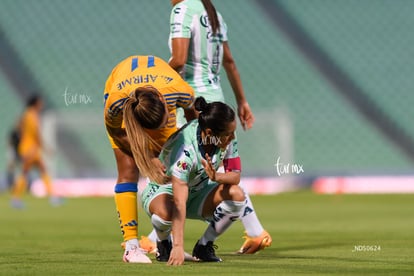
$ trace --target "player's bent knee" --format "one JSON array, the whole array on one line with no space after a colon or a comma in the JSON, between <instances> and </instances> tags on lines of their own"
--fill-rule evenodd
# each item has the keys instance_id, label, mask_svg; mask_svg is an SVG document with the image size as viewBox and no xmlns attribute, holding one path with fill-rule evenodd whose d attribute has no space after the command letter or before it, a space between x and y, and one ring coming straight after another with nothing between
<instances>
[{"instance_id":1,"label":"player's bent knee","mask_svg":"<svg viewBox=\"0 0 414 276\"><path fill-rule=\"evenodd\" d=\"M164 194L160 194L152 200L150 205L149 208L151 214L156 215L162 219L168 221L172 219L173 202L171 196L172 195Z\"/></svg>"},{"instance_id":2,"label":"player's bent knee","mask_svg":"<svg viewBox=\"0 0 414 276\"><path fill-rule=\"evenodd\" d=\"M245 194L243 190L237 185L231 185L229 190L229 194L230 194L232 200L239 201L243 201L247 198L245 198Z\"/></svg>"}]
</instances>

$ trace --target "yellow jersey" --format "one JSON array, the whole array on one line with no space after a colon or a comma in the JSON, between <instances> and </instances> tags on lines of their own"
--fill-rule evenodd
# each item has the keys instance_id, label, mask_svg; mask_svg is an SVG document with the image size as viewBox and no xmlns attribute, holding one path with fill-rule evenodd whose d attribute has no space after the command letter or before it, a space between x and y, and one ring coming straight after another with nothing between
<instances>
[{"instance_id":1,"label":"yellow jersey","mask_svg":"<svg viewBox=\"0 0 414 276\"><path fill-rule=\"evenodd\" d=\"M105 124L112 128L123 128L123 104L129 96L136 88L150 85L156 88L163 96L167 104L169 113L168 123L162 128L155 130L147 130L148 134L160 145L163 145L171 134L177 130L176 119L176 107L190 108L194 100L194 92L191 86L186 83L177 72L173 69L163 60L155 56L130 56L122 61L113 69L106 82L104 94L104 116ZM113 148L117 148L110 136L109 138Z\"/></svg>"},{"instance_id":2,"label":"yellow jersey","mask_svg":"<svg viewBox=\"0 0 414 276\"><path fill-rule=\"evenodd\" d=\"M32 154L36 153L36 155L40 154L41 147L40 140L40 129L39 116L37 112L29 107L22 115L20 128L21 134L21 139L19 143L18 150L19 154L23 157L27 156L28 154L32 155Z\"/></svg>"}]
</instances>

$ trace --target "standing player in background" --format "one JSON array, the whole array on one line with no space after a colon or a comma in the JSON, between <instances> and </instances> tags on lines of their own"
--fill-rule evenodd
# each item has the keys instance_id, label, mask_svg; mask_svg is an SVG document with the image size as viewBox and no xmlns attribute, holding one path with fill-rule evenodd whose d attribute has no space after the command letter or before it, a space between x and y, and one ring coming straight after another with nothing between
<instances>
[{"instance_id":1,"label":"standing player in background","mask_svg":"<svg viewBox=\"0 0 414 276\"><path fill-rule=\"evenodd\" d=\"M40 129L40 122L41 112L43 108L43 99L38 95L33 95L28 101L24 112L20 121L20 139L18 145L18 153L21 159L22 164L21 173L16 180L13 187L11 205L15 208L23 208L24 206L21 198L23 194L27 189L28 178L30 170L35 167L39 169L41 178L46 188L47 195L49 196L51 204L56 205L60 203L59 199L53 195L51 179L47 172L45 164L42 157L42 151L44 151L44 146L42 140Z\"/></svg>"},{"instance_id":2,"label":"standing player in background","mask_svg":"<svg viewBox=\"0 0 414 276\"><path fill-rule=\"evenodd\" d=\"M224 97L220 82L220 70L222 65L225 70L236 100L239 119L244 130L251 128L254 122L254 117L245 96L240 76L228 44L227 27L220 13L218 13L210 0L171 0L173 7L170 19L170 37L169 44L172 55L168 64L177 71L194 89L197 97L202 95L208 102L219 101L224 102ZM241 218L243 224L246 231L246 240L239 250L239 254L251 254L271 245L272 239L270 235L262 226L257 216L249 196L246 192L247 204Z\"/></svg>"},{"instance_id":3,"label":"standing player in background","mask_svg":"<svg viewBox=\"0 0 414 276\"><path fill-rule=\"evenodd\" d=\"M117 164L118 176L115 188L115 201L125 245L125 249L123 257L124 262L141 263L152 263L140 246L138 239L138 223L137 202L138 182L140 174L159 183L164 183L164 168L157 157L162 146L170 135L176 131L176 107L190 109L193 103L194 97L193 89L163 60L154 56L131 56L122 61L113 69L106 82L104 94L104 120L110 142L112 146ZM192 120L195 117L187 117Z\"/></svg>"}]
</instances>

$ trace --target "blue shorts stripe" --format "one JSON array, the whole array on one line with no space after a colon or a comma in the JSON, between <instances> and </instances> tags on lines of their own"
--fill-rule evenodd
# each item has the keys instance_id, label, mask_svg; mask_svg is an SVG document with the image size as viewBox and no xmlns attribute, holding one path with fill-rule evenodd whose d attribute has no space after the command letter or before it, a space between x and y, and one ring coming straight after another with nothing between
<instances>
[{"instance_id":1,"label":"blue shorts stripe","mask_svg":"<svg viewBox=\"0 0 414 276\"><path fill-rule=\"evenodd\" d=\"M138 187L137 183L132 183L133 182L129 183L119 183L115 185L115 193L133 192L137 192L138 191Z\"/></svg>"}]
</instances>

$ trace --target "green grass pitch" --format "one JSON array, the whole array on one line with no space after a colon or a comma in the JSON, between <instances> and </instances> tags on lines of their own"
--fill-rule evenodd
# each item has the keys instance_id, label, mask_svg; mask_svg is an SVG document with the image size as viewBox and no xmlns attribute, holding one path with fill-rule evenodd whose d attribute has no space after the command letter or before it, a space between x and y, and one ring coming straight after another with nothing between
<instances>
[{"instance_id":1,"label":"green grass pitch","mask_svg":"<svg viewBox=\"0 0 414 276\"><path fill-rule=\"evenodd\" d=\"M46 199L25 197L27 208L23 210L14 210L9 207L9 196L5 194L0 195L0 275L240 275L340 274L414 275L414 195L316 195L307 191L267 196L256 196L252 198L262 223L273 237L273 245L258 254L242 256L233 253L242 245L243 226L238 221L222 236L215 242L218 246L216 254L223 259L222 263L188 263L180 267L170 267L156 261L152 264L127 264L122 262L121 236L112 198L71 198L61 207L51 207ZM193 245L203 232L207 224L199 221L186 221L186 251L191 252ZM149 219L140 209L140 234L144 235L150 232Z\"/></svg>"}]
</instances>

